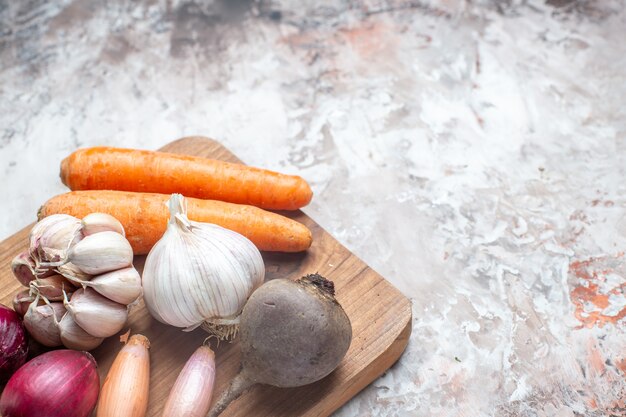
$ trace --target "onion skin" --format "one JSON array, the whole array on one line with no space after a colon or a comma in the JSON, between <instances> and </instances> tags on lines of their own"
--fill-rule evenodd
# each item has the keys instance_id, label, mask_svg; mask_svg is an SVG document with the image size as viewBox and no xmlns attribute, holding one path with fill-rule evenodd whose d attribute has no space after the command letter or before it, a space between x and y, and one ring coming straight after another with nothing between
<instances>
[{"instance_id":1,"label":"onion skin","mask_svg":"<svg viewBox=\"0 0 626 417\"><path fill-rule=\"evenodd\" d=\"M96 405L99 391L99 379L94 358L89 353L70 350L57 350L42 354L28 362L17 371L9 380L0 398L0 414L4 417L88 417Z\"/></svg>"},{"instance_id":2,"label":"onion skin","mask_svg":"<svg viewBox=\"0 0 626 417\"><path fill-rule=\"evenodd\" d=\"M215 377L215 356L213 351L207 346L200 346L192 355L186 363L176 380L171 390L163 410L162 417L205 417L210 407Z\"/></svg>"},{"instance_id":3,"label":"onion skin","mask_svg":"<svg viewBox=\"0 0 626 417\"><path fill-rule=\"evenodd\" d=\"M28 352L28 342L25 329L18 314L7 307L0 305L0 382L6 381L18 368L25 363Z\"/></svg>"}]
</instances>

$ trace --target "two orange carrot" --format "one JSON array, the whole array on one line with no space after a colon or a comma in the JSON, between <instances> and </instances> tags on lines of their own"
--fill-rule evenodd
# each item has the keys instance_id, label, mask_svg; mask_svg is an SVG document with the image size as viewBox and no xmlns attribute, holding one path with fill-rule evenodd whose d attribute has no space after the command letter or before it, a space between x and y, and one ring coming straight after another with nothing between
<instances>
[{"instance_id":1,"label":"two orange carrot","mask_svg":"<svg viewBox=\"0 0 626 417\"><path fill-rule=\"evenodd\" d=\"M104 147L95 147L75 151L62 161L60 175L64 184L75 191L52 198L40 208L39 218L58 213L65 213L81 218L92 212L103 212L113 215L124 225L128 239L137 255L147 253L163 234L169 217L165 203L171 193L182 193L188 200L188 215L191 220L217 224L235 231L247 237L261 250L270 251L296 252L306 250L311 244L312 238L310 230L300 223L278 214L262 209L294 210L308 204L312 197L312 192L305 180L300 177L218 160L162 152Z\"/></svg>"}]
</instances>

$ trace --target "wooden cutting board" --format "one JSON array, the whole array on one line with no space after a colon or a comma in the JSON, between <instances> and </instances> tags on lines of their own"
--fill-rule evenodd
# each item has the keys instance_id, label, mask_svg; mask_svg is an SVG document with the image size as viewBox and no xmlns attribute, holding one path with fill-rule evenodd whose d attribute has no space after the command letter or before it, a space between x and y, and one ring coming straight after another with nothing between
<instances>
[{"instance_id":1,"label":"wooden cutting board","mask_svg":"<svg viewBox=\"0 0 626 417\"><path fill-rule=\"evenodd\" d=\"M338 242L305 214L299 211L287 215L309 226L313 235L313 244L307 252L298 254L264 253L267 279L284 278L294 279L316 271L335 282L337 298L349 316L353 327L353 339L350 349L340 366L331 375L316 383L295 389L282 389L266 386L255 386L227 408L222 415L226 417L261 417L328 416L390 367L400 356L406 347L411 331L412 318L410 301L388 282ZM128 325L132 332L146 335L151 342L151 378L148 417L159 417L170 389L183 365L195 349L201 345L207 335L200 329L188 333L162 324L151 318L142 301L132 309ZM11 273L10 262L13 257L27 248L27 238L31 225L0 243L0 302L9 306L14 295L22 288ZM235 162L241 161L217 142L203 137L187 137L169 144L161 150L175 153L194 155ZM214 400L238 371L240 354L238 343L215 345L217 370ZM121 347L118 337L111 337L92 352L98 363L102 383L115 356ZM140 272L143 266L144 257L137 257L135 262Z\"/></svg>"}]
</instances>

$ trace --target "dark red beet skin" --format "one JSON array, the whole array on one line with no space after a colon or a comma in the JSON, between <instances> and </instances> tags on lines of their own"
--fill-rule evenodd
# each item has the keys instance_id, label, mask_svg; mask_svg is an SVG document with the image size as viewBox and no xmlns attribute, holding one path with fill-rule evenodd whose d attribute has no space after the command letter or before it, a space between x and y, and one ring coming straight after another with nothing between
<instances>
[{"instance_id":1,"label":"dark red beet skin","mask_svg":"<svg viewBox=\"0 0 626 417\"><path fill-rule=\"evenodd\" d=\"M11 309L0 304L0 382L5 382L19 367L23 365L26 359L28 351L28 343L25 329L18 314Z\"/></svg>"},{"instance_id":2,"label":"dark red beet skin","mask_svg":"<svg viewBox=\"0 0 626 417\"><path fill-rule=\"evenodd\" d=\"M88 417L95 407L99 392L99 380L95 360L89 353L70 350L55 350L41 355L29 361L15 372L8 382L0 398L0 416L5 417Z\"/></svg>"}]
</instances>

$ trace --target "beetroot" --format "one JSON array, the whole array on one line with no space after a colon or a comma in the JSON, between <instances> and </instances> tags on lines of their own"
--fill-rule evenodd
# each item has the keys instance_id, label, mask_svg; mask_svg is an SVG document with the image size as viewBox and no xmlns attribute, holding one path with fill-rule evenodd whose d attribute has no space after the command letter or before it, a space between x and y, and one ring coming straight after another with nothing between
<instances>
[{"instance_id":1,"label":"beetroot","mask_svg":"<svg viewBox=\"0 0 626 417\"><path fill-rule=\"evenodd\" d=\"M258 383L282 387L295 387L308 384L319 380L331 373L339 364L345 355L350 345L352 336L351 324L347 315L334 296L334 284L317 274L312 274L295 281L278 279L267 282L254 292L243 309L240 324L240 341L242 357L242 369L219 399L208 416L213 417L218 415L250 386Z\"/></svg>"}]
</instances>

